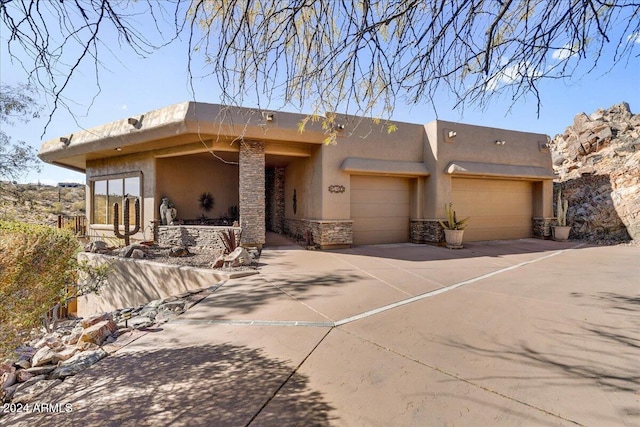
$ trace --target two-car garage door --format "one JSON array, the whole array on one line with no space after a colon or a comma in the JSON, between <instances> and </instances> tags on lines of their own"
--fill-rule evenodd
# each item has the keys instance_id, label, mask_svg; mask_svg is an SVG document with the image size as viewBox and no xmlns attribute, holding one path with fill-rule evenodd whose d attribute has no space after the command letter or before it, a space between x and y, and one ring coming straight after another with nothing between
<instances>
[{"instance_id":1,"label":"two-car garage door","mask_svg":"<svg viewBox=\"0 0 640 427\"><path fill-rule=\"evenodd\" d=\"M452 178L451 200L460 219L467 216L471 217L464 235L464 241L511 239L530 237L532 233L533 189L533 183L528 181L461 178Z\"/></svg>"},{"instance_id":2,"label":"two-car garage door","mask_svg":"<svg viewBox=\"0 0 640 427\"><path fill-rule=\"evenodd\" d=\"M405 178L382 176L365 176L351 175L351 218L353 222L353 244L372 244L409 242L410 196L410 184L409 179Z\"/></svg>"},{"instance_id":3,"label":"two-car garage door","mask_svg":"<svg viewBox=\"0 0 640 427\"><path fill-rule=\"evenodd\" d=\"M452 178L451 200L459 217L472 216L464 236L464 241L472 241L525 238L532 235L533 183L528 181L462 178ZM382 176L365 176L351 175L351 218L353 222L353 244L374 244L406 242L410 241L409 231L410 213L410 179L406 178Z\"/></svg>"}]
</instances>

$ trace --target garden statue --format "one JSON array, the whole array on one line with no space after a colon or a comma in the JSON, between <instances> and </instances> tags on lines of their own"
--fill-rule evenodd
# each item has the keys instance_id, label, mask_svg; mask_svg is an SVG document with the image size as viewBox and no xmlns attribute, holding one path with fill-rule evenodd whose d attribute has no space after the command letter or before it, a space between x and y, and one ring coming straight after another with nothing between
<instances>
[{"instance_id":1,"label":"garden statue","mask_svg":"<svg viewBox=\"0 0 640 427\"><path fill-rule=\"evenodd\" d=\"M162 225L174 225L174 221L177 216L177 211L171 204L168 198L164 197L160 206L160 219Z\"/></svg>"}]
</instances>

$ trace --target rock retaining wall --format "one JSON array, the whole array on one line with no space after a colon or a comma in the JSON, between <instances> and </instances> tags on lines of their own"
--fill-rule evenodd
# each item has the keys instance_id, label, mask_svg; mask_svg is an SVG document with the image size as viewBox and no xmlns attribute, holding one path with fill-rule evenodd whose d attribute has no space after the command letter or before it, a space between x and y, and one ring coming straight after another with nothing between
<instances>
[{"instance_id":1,"label":"rock retaining wall","mask_svg":"<svg viewBox=\"0 0 640 427\"><path fill-rule=\"evenodd\" d=\"M224 246L222 238L222 232L226 230L232 230L236 235L236 239L239 241L242 229L238 227L225 227L181 225L175 226L159 226L157 230L157 241L160 245L167 246L177 246L188 247L200 253L210 253L213 255L218 255L224 252Z\"/></svg>"}]
</instances>

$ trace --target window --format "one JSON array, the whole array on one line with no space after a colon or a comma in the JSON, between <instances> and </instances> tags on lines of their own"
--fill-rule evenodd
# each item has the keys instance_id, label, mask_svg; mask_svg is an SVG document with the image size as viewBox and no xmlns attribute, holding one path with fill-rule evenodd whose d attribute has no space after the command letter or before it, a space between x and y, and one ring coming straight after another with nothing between
<instances>
[{"instance_id":1,"label":"window","mask_svg":"<svg viewBox=\"0 0 640 427\"><path fill-rule=\"evenodd\" d=\"M120 220L122 222L125 197L129 199L129 215L133 223L135 216L135 199L141 199L142 193L142 174L138 173L134 175L129 174L100 179L92 180L92 211L91 224L113 224L113 207L114 203L118 203Z\"/></svg>"}]
</instances>

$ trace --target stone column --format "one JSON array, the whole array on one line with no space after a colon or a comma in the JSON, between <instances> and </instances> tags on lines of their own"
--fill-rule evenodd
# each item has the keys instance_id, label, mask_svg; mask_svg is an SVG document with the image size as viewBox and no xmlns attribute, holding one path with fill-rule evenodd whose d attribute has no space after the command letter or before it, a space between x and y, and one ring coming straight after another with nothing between
<instances>
[{"instance_id":1,"label":"stone column","mask_svg":"<svg viewBox=\"0 0 640 427\"><path fill-rule=\"evenodd\" d=\"M275 168L274 175L274 201L273 227L273 231L280 234L284 234L285 205L285 189L284 185L285 175L285 168Z\"/></svg>"},{"instance_id":2,"label":"stone column","mask_svg":"<svg viewBox=\"0 0 640 427\"><path fill-rule=\"evenodd\" d=\"M240 143L239 160L239 197L240 225L242 229L241 244L248 246L262 246L265 242L265 165L264 142L256 141L244 141Z\"/></svg>"}]
</instances>

